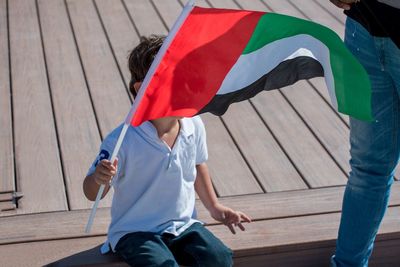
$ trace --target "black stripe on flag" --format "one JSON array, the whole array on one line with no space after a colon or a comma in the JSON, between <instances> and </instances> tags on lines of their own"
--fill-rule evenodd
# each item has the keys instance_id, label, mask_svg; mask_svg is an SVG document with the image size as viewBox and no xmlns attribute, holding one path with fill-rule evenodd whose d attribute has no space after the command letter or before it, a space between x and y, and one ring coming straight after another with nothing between
<instances>
[{"instance_id":1,"label":"black stripe on flag","mask_svg":"<svg viewBox=\"0 0 400 267\"><path fill-rule=\"evenodd\" d=\"M262 91L268 91L281 88L295 83L300 80L324 76L324 72L321 64L313 58L305 56L302 56L281 62L279 65L256 81L248 86L230 93L221 95L215 95L213 98L198 114L208 112L219 116L224 114L227 110L230 104L250 99Z\"/></svg>"}]
</instances>

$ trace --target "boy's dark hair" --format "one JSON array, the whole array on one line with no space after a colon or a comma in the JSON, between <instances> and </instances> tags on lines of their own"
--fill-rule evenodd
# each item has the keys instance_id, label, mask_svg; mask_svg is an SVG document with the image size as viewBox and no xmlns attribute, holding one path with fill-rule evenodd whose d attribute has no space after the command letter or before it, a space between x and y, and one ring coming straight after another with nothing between
<instances>
[{"instance_id":1,"label":"boy's dark hair","mask_svg":"<svg viewBox=\"0 0 400 267\"><path fill-rule=\"evenodd\" d=\"M151 35L148 37L141 36L140 42L130 53L128 59L128 65L131 75L131 79L129 85L129 89L133 96L136 97L136 92L133 86L135 82L141 82L144 80L145 76L149 69L165 38L165 36L159 35Z\"/></svg>"}]
</instances>

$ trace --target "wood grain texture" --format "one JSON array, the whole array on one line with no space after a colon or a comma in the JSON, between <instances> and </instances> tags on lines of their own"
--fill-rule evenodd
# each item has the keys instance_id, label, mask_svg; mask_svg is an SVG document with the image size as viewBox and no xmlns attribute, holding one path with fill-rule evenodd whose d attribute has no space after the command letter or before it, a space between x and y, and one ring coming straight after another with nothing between
<instances>
[{"instance_id":1,"label":"wood grain texture","mask_svg":"<svg viewBox=\"0 0 400 267\"><path fill-rule=\"evenodd\" d=\"M128 10L135 24L139 31L139 35L147 36L153 34L161 34L166 35L168 32L165 26L160 19L157 13L152 5L150 1L134 0L123 0L126 4Z\"/></svg>"},{"instance_id":2,"label":"wood grain texture","mask_svg":"<svg viewBox=\"0 0 400 267\"><path fill-rule=\"evenodd\" d=\"M122 1L96 0L95 2L99 11L100 16L111 44L120 69L123 75L126 87L128 88L131 76L128 67L128 60L129 52L140 42L135 28L131 21Z\"/></svg>"},{"instance_id":3,"label":"wood grain texture","mask_svg":"<svg viewBox=\"0 0 400 267\"><path fill-rule=\"evenodd\" d=\"M251 171L238 150L235 144L224 127L219 117L208 114L203 114L202 116L207 132L207 140L209 156L208 164L215 189L219 196L227 196L257 193L262 193L263 191L257 182Z\"/></svg>"},{"instance_id":4,"label":"wood grain texture","mask_svg":"<svg viewBox=\"0 0 400 267\"><path fill-rule=\"evenodd\" d=\"M88 0L72 0L66 2L70 15L78 46L87 80L92 98L102 137L103 138L113 129L123 122L131 106L128 94L125 87L123 79L120 74L114 57L111 50L92 1Z\"/></svg>"},{"instance_id":5,"label":"wood grain texture","mask_svg":"<svg viewBox=\"0 0 400 267\"><path fill-rule=\"evenodd\" d=\"M71 209L82 209L91 207L92 203L86 199L83 193L82 186L83 180L98 151L100 140L99 130L97 124L88 90L79 57L70 26L64 1L60 0L39 0L38 4L48 71L50 86L54 102L54 108L57 124L58 134L64 170L64 175ZM102 205L106 204L110 205L111 198L108 196L106 201L102 200Z\"/></svg>"},{"instance_id":6,"label":"wood grain texture","mask_svg":"<svg viewBox=\"0 0 400 267\"><path fill-rule=\"evenodd\" d=\"M344 184L346 181L346 175L340 169L303 122L295 112L289 108L289 104L282 97L279 91L274 91L262 94L252 100L256 108L268 125L276 137L280 140L283 147L290 156L297 168L302 174L304 178L312 188L319 187Z\"/></svg>"},{"instance_id":7,"label":"wood grain texture","mask_svg":"<svg viewBox=\"0 0 400 267\"><path fill-rule=\"evenodd\" d=\"M7 7L7 0L1 0L0 3L0 126L0 192L5 191L11 191L15 190L14 163L13 138L12 120L11 97L10 72L9 59L8 34Z\"/></svg>"},{"instance_id":8,"label":"wood grain texture","mask_svg":"<svg viewBox=\"0 0 400 267\"><path fill-rule=\"evenodd\" d=\"M327 27L336 32L341 38L342 39L344 39L344 28L342 24L336 20L332 18L331 14L330 14L324 9L319 5L312 1L309 1L308 4L304 4L304 2L300 0L288 0L295 8L301 10L302 13L309 17L314 21ZM312 19L310 16L312 13Z\"/></svg>"},{"instance_id":9,"label":"wood grain texture","mask_svg":"<svg viewBox=\"0 0 400 267\"><path fill-rule=\"evenodd\" d=\"M264 124L248 101L236 104L231 105L228 111L223 117L226 124L232 135L257 178L267 192L273 192L308 188L300 175L294 167L289 159L272 135L268 128Z\"/></svg>"},{"instance_id":10,"label":"wood grain texture","mask_svg":"<svg viewBox=\"0 0 400 267\"><path fill-rule=\"evenodd\" d=\"M298 82L294 85L282 90L283 95L286 97L303 119L324 147L339 165L344 172L349 173L350 169L349 161L350 155L349 151L350 147L349 140L349 130L347 126L327 104L323 102L321 98L311 87L308 82L303 80Z\"/></svg>"},{"instance_id":11,"label":"wood grain texture","mask_svg":"<svg viewBox=\"0 0 400 267\"><path fill-rule=\"evenodd\" d=\"M340 212L344 187L329 188L260 194L220 198L221 203L234 209L245 212L255 221L283 220L286 218L293 218L310 216ZM110 208L100 208L97 213L96 221L89 236L84 233L84 229L90 210L77 210L65 212L57 212L14 216L10 216L1 218L0 231L0 244L8 244L44 240L48 240L105 235L110 221ZM208 212L198 200L196 204L199 219L210 225L219 224L211 218ZM400 183L396 181L393 186L392 195L389 205L397 208L400 204ZM249 229L253 227L253 223L244 225ZM274 228L266 228L268 231L275 232ZM247 235L247 233L242 233L241 237ZM324 221L319 223L323 225ZM222 227L221 230L227 230Z\"/></svg>"},{"instance_id":12,"label":"wood grain texture","mask_svg":"<svg viewBox=\"0 0 400 267\"><path fill-rule=\"evenodd\" d=\"M99 244L103 241L104 237L94 237L82 239L72 239L42 242L29 243L1 246L0 257L11 266L18 266L22 267L29 266L42 266L58 260L53 266L128 266L121 261L115 254L107 255L101 255L99 251ZM242 257L238 257L234 255L234 266L245 267L265 267L267 265L273 267L328 267L330 257L334 251L334 241L330 242L324 242L322 246L316 247L312 249L302 249L279 253L272 253L261 255L249 255ZM397 266L400 262L400 258L397 249L400 244L398 239L392 240L383 240L375 242L374 251L370 259L369 267L390 267ZM21 253L30 255L30 257L18 257Z\"/></svg>"},{"instance_id":13,"label":"wood grain texture","mask_svg":"<svg viewBox=\"0 0 400 267\"><path fill-rule=\"evenodd\" d=\"M336 231L340 213L328 214L276 220L255 222L252 229L248 228L247 233L241 233L233 235L219 225L207 227L213 232L228 246L233 249L235 266L265 266L265 262L270 266L313 266L317 267L328 266L329 258L334 250ZM32 266L32 263L47 264L55 260L68 256L67 258L58 262L55 266L126 266L114 255L100 256L99 247L105 237L91 237L89 238L71 239L40 242L5 245L0 246L0 255L2 259L17 266ZM377 237L375 249L371 259L371 266L396 266L400 259L397 250L400 243L400 232L391 233L392 227L399 229L396 219L400 212L398 208L391 208L388 212L388 216L382 225L382 229ZM301 239L297 244L281 244L288 239ZM15 255L26 251L30 254L29 263L27 257L15 257ZM323 223L322 231L316 231L314 227L320 227Z\"/></svg>"},{"instance_id":14,"label":"wood grain texture","mask_svg":"<svg viewBox=\"0 0 400 267\"><path fill-rule=\"evenodd\" d=\"M9 2L11 67L14 117L16 170L17 180L17 190L23 193L24 197L19 203L18 213L29 213L64 210L68 209L59 153L52 107L47 78L35 1L16 0Z\"/></svg>"}]
</instances>

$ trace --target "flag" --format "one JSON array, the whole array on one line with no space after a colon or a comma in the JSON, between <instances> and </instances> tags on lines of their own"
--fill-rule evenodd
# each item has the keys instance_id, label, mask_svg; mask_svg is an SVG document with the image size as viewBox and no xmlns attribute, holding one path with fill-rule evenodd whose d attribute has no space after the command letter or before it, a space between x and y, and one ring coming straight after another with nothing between
<instances>
[{"instance_id":1,"label":"flag","mask_svg":"<svg viewBox=\"0 0 400 267\"><path fill-rule=\"evenodd\" d=\"M145 86L139 94L134 112L129 116L129 123L136 127L145 121L168 116L176 116L189 117L206 112L221 115L225 113L230 104L251 98L260 92L281 88L302 79L324 76L332 104L338 111L362 120L372 121L371 108L371 85L366 71L349 51L335 32L319 24L293 17L279 14L254 11L191 7L181 24L164 49Z\"/></svg>"}]
</instances>

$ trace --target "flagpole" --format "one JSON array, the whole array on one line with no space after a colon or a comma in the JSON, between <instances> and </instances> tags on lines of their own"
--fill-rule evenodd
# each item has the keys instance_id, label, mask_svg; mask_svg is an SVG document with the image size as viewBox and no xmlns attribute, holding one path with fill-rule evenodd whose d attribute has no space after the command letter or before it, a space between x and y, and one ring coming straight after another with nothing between
<instances>
[{"instance_id":1,"label":"flagpole","mask_svg":"<svg viewBox=\"0 0 400 267\"><path fill-rule=\"evenodd\" d=\"M140 88L137 96L134 101L132 106L127 116L123 127L113 151L110 161L111 161L113 165L118 153L128 128L140 102L152 78L154 73L161 61L170 44L183 23L193 8L196 0L188 0L182 11L162 45L153 62L150 67ZM90 233L91 229L98 206L101 198L104 192L105 185L101 185L97 194L96 198L89 216L88 222L85 229L85 233ZM110 185L111 187L113 183L113 179Z\"/></svg>"}]
</instances>

